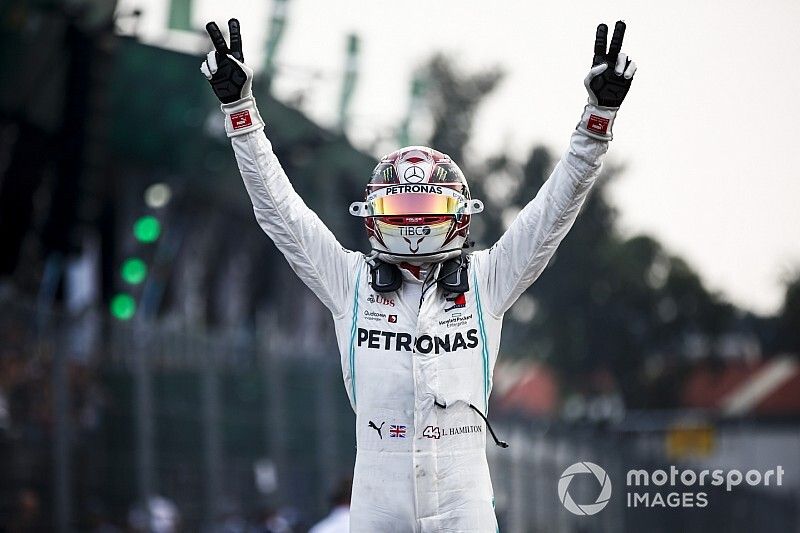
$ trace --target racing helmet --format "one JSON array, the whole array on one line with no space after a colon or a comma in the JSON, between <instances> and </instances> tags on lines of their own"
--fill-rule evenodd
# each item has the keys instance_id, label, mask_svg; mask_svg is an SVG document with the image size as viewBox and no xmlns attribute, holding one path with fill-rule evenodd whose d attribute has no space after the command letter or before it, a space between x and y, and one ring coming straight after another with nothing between
<instances>
[{"instance_id":1,"label":"racing helmet","mask_svg":"<svg viewBox=\"0 0 800 533\"><path fill-rule=\"evenodd\" d=\"M410 146L395 151L383 157L374 169L365 191L365 201L351 203L350 214L363 217L371 246L379 259L391 263L407 262L412 263L439 262L459 256L468 236L471 215L483 211L483 202L472 199L467 182L460 168L445 154L424 146Z\"/></svg>"}]
</instances>

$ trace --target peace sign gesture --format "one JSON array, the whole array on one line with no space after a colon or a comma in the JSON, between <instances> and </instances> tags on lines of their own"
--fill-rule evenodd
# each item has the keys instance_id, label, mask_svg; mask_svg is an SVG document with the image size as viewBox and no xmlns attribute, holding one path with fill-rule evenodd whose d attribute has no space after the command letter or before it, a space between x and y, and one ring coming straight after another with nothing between
<instances>
[{"instance_id":1,"label":"peace sign gesture","mask_svg":"<svg viewBox=\"0 0 800 533\"><path fill-rule=\"evenodd\" d=\"M233 18L228 21L230 40L230 48L229 48L221 31L215 22L210 22L205 26L215 48L215 51L223 56L232 55L240 62L244 62L242 50L242 44L239 21Z\"/></svg>"},{"instance_id":2,"label":"peace sign gesture","mask_svg":"<svg viewBox=\"0 0 800 533\"><path fill-rule=\"evenodd\" d=\"M618 21L615 26L613 35L607 51L606 48L608 28L605 24L601 24L597 27L592 68L584 83L589 93L589 103L610 108L619 108L629 89L637 67L621 50L626 27L624 22Z\"/></svg>"},{"instance_id":3,"label":"peace sign gesture","mask_svg":"<svg viewBox=\"0 0 800 533\"><path fill-rule=\"evenodd\" d=\"M235 102L252 94L251 88L253 72L244 62L239 21L233 17L228 22L230 41L230 47L216 23L212 21L205 26L214 46L214 50L210 51L201 66L201 71L209 81L217 97L224 104Z\"/></svg>"}]
</instances>

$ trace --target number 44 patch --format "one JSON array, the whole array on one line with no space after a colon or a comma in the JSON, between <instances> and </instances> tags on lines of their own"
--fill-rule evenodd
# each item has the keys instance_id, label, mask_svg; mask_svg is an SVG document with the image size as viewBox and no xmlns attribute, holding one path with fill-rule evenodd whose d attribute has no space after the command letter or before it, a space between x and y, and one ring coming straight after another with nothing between
<instances>
[{"instance_id":1,"label":"number 44 patch","mask_svg":"<svg viewBox=\"0 0 800 533\"><path fill-rule=\"evenodd\" d=\"M440 439L442 435L442 432L440 428L435 426L427 426L423 432L423 436L427 438L434 439Z\"/></svg>"}]
</instances>

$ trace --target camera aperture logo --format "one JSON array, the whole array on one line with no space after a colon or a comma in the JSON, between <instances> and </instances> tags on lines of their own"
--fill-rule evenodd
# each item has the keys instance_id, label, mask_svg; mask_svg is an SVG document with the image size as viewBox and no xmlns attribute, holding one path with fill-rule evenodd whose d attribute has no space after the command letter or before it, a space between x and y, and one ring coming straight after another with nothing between
<instances>
[{"instance_id":1,"label":"camera aperture logo","mask_svg":"<svg viewBox=\"0 0 800 533\"><path fill-rule=\"evenodd\" d=\"M644 469L629 469L627 473L624 486L626 490L625 507L630 508L706 508L711 504L707 487L719 487L729 494L741 485L756 486L783 486L784 468L780 465L764 471L755 469L744 471L737 469L706 469L698 470L670 465L665 468L652 470ZM604 469L595 463L583 461L570 465L562 474L558 483L558 495L563 506L571 513L581 516L590 516L598 513L605 508L610 500L612 491L611 481ZM593 474L599 485L599 493L594 503L576 503L569 492L569 486L574 476L580 474Z\"/></svg>"},{"instance_id":2,"label":"camera aperture logo","mask_svg":"<svg viewBox=\"0 0 800 533\"><path fill-rule=\"evenodd\" d=\"M562 474L558 484L558 493L560 501L565 508L572 513L577 515L588 516L596 514L606 507L611 497L612 487L610 479L603 468L592 462L585 461L573 464L566 469ZM599 493L594 503L586 504L579 504L574 501L568 490L573 477L578 474L593 474L599 483Z\"/></svg>"}]
</instances>

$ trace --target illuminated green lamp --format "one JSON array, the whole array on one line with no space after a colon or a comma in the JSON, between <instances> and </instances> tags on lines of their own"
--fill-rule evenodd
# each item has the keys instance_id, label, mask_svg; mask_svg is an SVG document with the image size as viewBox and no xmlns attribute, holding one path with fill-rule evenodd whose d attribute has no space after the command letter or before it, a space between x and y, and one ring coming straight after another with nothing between
<instances>
[{"instance_id":1,"label":"illuminated green lamp","mask_svg":"<svg viewBox=\"0 0 800 533\"><path fill-rule=\"evenodd\" d=\"M129 320L134 316L136 309L136 303L131 295L124 293L119 293L112 298L110 305L111 315L120 320Z\"/></svg>"},{"instance_id":2,"label":"illuminated green lamp","mask_svg":"<svg viewBox=\"0 0 800 533\"><path fill-rule=\"evenodd\" d=\"M147 215L139 218L134 224L134 234L137 240L144 243L151 243L157 240L161 233L161 225L157 218L151 215Z\"/></svg>"},{"instance_id":3,"label":"illuminated green lamp","mask_svg":"<svg viewBox=\"0 0 800 533\"><path fill-rule=\"evenodd\" d=\"M142 283L146 278L148 269L146 263L140 259L133 257L125 260L122 265L121 271L121 275L124 281L132 285L136 285Z\"/></svg>"}]
</instances>

